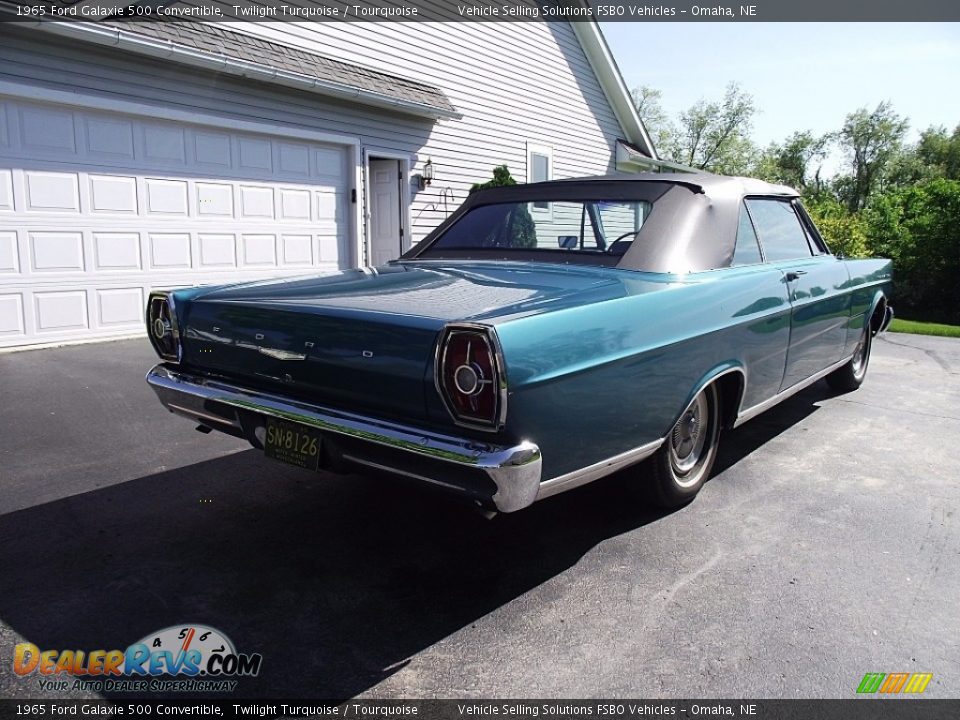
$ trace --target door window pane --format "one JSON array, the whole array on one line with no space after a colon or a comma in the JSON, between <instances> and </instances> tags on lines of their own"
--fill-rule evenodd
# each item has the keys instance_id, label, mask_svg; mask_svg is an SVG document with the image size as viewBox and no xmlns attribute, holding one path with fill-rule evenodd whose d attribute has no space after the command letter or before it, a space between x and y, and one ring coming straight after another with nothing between
<instances>
[{"instance_id":1,"label":"door window pane","mask_svg":"<svg viewBox=\"0 0 960 720\"><path fill-rule=\"evenodd\" d=\"M763 247L766 260L772 262L810 257L811 253L804 230L789 201L751 198L746 201L748 207Z\"/></svg>"},{"instance_id":2,"label":"door window pane","mask_svg":"<svg viewBox=\"0 0 960 720\"><path fill-rule=\"evenodd\" d=\"M762 259L755 230L746 209L741 207L739 224L734 255L731 264L734 266L760 263Z\"/></svg>"}]
</instances>

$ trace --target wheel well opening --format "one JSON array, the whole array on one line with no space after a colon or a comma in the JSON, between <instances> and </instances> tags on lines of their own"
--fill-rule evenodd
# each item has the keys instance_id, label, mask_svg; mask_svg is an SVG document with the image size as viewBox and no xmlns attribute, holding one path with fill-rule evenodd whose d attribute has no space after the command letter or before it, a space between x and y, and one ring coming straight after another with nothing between
<instances>
[{"instance_id":1,"label":"wheel well opening","mask_svg":"<svg viewBox=\"0 0 960 720\"><path fill-rule=\"evenodd\" d=\"M881 297L876 306L870 320L870 325L872 333L876 335L882 325L886 312L887 300L885 297Z\"/></svg>"},{"instance_id":2,"label":"wheel well opening","mask_svg":"<svg viewBox=\"0 0 960 720\"><path fill-rule=\"evenodd\" d=\"M720 415L721 427L732 428L736 419L744 387L744 378L741 372L729 372L716 380L720 403Z\"/></svg>"}]
</instances>

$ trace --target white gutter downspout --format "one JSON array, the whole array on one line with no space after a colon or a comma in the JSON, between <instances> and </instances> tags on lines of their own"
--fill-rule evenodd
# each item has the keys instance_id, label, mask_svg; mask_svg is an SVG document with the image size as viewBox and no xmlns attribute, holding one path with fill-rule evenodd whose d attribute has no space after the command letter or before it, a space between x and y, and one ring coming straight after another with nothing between
<instances>
[{"instance_id":1,"label":"white gutter downspout","mask_svg":"<svg viewBox=\"0 0 960 720\"><path fill-rule=\"evenodd\" d=\"M462 119L462 114L411 101L402 100L371 91L321 80L304 74L287 71L248 61L240 60L217 53L207 53L168 41L156 40L122 30L72 22L39 22L28 24L35 29L79 40L124 50L145 56L173 61L178 63L302 90L434 119Z\"/></svg>"}]
</instances>

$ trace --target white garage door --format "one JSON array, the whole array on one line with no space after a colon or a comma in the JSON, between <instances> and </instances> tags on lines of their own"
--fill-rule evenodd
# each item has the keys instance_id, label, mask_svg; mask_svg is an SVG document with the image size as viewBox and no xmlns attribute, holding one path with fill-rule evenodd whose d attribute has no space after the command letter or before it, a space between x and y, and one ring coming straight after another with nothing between
<instances>
[{"instance_id":1,"label":"white garage door","mask_svg":"<svg viewBox=\"0 0 960 720\"><path fill-rule=\"evenodd\" d=\"M347 148L229 130L152 120L143 117L0 99L0 347L128 334L141 330L146 296L151 289L335 270L349 265L348 158Z\"/></svg>"}]
</instances>

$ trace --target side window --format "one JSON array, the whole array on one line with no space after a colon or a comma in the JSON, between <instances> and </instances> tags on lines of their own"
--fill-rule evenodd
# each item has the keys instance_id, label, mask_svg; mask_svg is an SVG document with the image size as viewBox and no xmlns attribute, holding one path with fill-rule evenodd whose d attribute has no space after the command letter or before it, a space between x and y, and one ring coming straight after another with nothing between
<instances>
[{"instance_id":1,"label":"side window","mask_svg":"<svg viewBox=\"0 0 960 720\"><path fill-rule=\"evenodd\" d=\"M527 183L536 183L552 180L552 148L545 146L539 146L528 142L527 147ZM541 201L532 203L532 209L536 212L541 212L549 214L551 210L550 203L546 201Z\"/></svg>"},{"instance_id":2,"label":"side window","mask_svg":"<svg viewBox=\"0 0 960 720\"><path fill-rule=\"evenodd\" d=\"M734 266L754 264L762 262L757 236L749 215L745 207L741 206L735 249L731 265Z\"/></svg>"},{"instance_id":3,"label":"side window","mask_svg":"<svg viewBox=\"0 0 960 720\"><path fill-rule=\"evenodd\" d=\"M746 200L746 204L758 232L766 260L772 262L794 259L807 258L811 256L811 250L807 240L807 236L790 202L782 200L763 198L751 198Z\"/></svg>"},{"instance_id":4,"label":"side window","mask_svg":"<svg viewBox=\"0 0 960 720\"><path fill-rule=\"evenodd\" d=\"M795 201L794 206L795 210L803 223L813 255L829 254L829 250L826 245L815 224L806 209L801 205L799 201Z\"/></svg>"}]
</instances>

